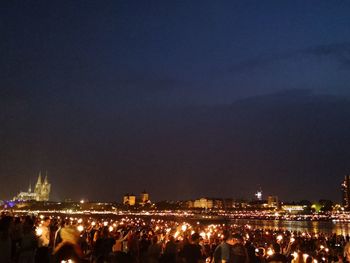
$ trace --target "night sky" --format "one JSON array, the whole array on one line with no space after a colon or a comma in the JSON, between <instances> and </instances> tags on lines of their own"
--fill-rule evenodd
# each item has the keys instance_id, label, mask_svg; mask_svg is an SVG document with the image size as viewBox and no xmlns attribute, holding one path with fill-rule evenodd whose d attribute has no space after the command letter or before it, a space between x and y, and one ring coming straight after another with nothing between
<instances>
[{"instance_id":1,"label":"night sky","mask_svg":"<svg viewBox=\"0 0 350 263\"><path fill-rule=\"evenodd\" d=\"M350 171L350 1L203 1L95 1L61 0L57 1L0 1L0 199L11 198L21 190L26 190L30 182L34 185L39 171L48 171L53 200L86 198L90 200L121 201L122 194L148 191L152 200L174 199L179 200L204 197L252 198L255 191L262 187L264 195L278 195L281 200L322 199L340 200L340 186L343 176Z\"/></svg>"}]
</instances>

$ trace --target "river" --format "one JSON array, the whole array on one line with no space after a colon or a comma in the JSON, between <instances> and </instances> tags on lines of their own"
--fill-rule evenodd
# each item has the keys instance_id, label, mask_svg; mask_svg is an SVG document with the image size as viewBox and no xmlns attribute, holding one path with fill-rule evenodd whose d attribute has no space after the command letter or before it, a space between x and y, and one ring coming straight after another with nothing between
<instances>
[{"instance_id":1,"label":"river","mask_svg":"<svg viewBox=\"0 0 350 263\"><path fill-rule=\"evenodd\" d=\"M230 221L234 224L241 225L248 224L254 228L279 229L283 229L293 231L304 231L318 233L322 232L325 233L335 233L338 235L350 235L350 223L343 222L321 221L291 221L269 220L262 220L240 219L234 219Z\"/></svg>"}]
</instances>

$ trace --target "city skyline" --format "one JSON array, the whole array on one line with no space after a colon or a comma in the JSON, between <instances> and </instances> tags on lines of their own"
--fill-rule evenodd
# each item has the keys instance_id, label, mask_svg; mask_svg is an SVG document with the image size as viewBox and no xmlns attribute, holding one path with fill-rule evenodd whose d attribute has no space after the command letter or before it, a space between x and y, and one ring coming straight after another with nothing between
<instances>
[{"instance_id":1,"label":"city skyline","mask_svg":"<svg viewBox=\"0 0 350 263\"><path fill-rule=\"evenodd\" d=\"M7 1L1 4L0 15L2 38L0 44L0 199L10 198L28 183L28 179L39 170L50 170L50 183L54 186L49 196L55 201L69 197L76 199L87 197L92 200L116 200L128 191L141 192L146 189L159 200L196 198L202 194L240 197L251 196L260 188L284 200L321 199L341 200L339 185L345 175L350 173L350 73L350 3L346 1L334 3L326 1L223 1L219 3L211 1L168 3L164 1L107 1L102 3L64 0L60 1L38 1L34 3Z\"/></svg>"},{"instance_id":2,"label":"city skyline","mask_svg":"<svg viewBox=\"0 0 350 263\"><path fill-rule=\"evenodd\" d=\"M145 205L151 201L149 192L147 192L145 188L142 192L137 193L132 191L126 192L119 198L111 200L89 199L89 195L85 193L78 198L77 197L72 199L72 196L66 196L60 199L55 199L49 198L51 190L51 184L48 183L47 171L44 179L42 181L41 170L38 174L37 182L32 190L32 182L30 180L28 191L22 191L22 189L10 200L14 201L25 202L37 201L64 202L68 201L69 202L73 201L82 203L89 202L118 202L118 199L123 198L121 203L134 205L137 204ZM340 204L347 210L349 210L350 198L350 175L345 175L343 180L340 185L339 192L340 198L335 199L331 199L320 197L316 197L310 200L304 199L295 200L287 199L282 200L272 192L266 193L260 187L253 193L248 193L244 196L224 196L219 193L212 195L208 195L205 193L199 193L199 195L184 199L162 199L152 196L152 200L156 202L171 201L187 201L191 200L193 201L202 199L215 200L231 200L247 202L261 202L263 201L268 203L272 202L276 203L280 202L293 203L313 202L330 201ZM6 201L5 199L1 201Z\"/></svg>"}]
</instances>

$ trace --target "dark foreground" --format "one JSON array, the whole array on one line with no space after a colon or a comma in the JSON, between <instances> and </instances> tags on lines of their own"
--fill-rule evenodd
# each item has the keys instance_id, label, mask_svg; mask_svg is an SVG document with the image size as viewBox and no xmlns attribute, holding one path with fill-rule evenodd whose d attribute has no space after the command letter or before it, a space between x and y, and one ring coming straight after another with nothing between
<instances>
[{"instance_id":1,"label":"dark foreground","mask_svg":"<svg viewBox=\"0 0 350 263\"><path fill-rule=\"evenodd\" d=\"M171 220L149 218L127 217L112 219L108 217L103 218L46 216L16 216L2 215L0 221L0 261L5 263L28 262L116 262L148 263L166 262L173 263L222 262L320 262L345 262L344 249L349 241L349 235L339 235L332 233L297 231L291 231L284 228L264 228L249 224L221 223L186 222L177 217L177 221Z\"/></svg>"}]
</instances>

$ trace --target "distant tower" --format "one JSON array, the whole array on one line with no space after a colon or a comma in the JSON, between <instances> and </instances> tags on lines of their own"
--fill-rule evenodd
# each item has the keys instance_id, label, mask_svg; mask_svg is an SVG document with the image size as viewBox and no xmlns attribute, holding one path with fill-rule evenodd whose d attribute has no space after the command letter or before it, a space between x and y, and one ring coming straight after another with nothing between
<instances>
[{"instance_id":1,"label":"distant tower","mask_svg":"<svg viewBox=\"0 0 350 263\"><path fill-rule=\"evenodd\" d=\"M262 200L262 190L261 189L259 190L255 193L256 198L260 201Z\"/></svg>"},{"instance_id":2,"label":"distant tower","mask_svg":"<svg viewBox=\"0 0 350 263\"><path fill-rule=\"evenodd\" d=\"M44 182L42 182L41 173L40 171L39 174L37 182L35 186L34 192L36 196L35 200L38 201L48 201L51 189L51 184L48 183L47 173L44 180Z\"/></svg>"},{"instance_id":3,"label":"distant tower","mask_svg":"<svg viewBox=\"0 0 350 263\"><path fill-rule=\"evenodd\" d=\"M123 203L124 205L128 205L129 203L129 194L128 193L124 195L123 198Z\"/></svg>"},{"instance_id":4,"label":"distant tower","mask_svg":"<svg viewBox=\"0 0 350 263\"><path fill-rule=\"evenodd\" d=\"M39 172L39 173L36 185L35 184L34 192L36 195L36 201L42 201L40 200L42 185L41 172Z\"/></svg>"},{"instance_id":5,"label":"distant tower","mask_svg":"<svg viewBox=\"0 0 350 263\"><path fill-rule=\"evenodd\" d=\"M149 202L149 194L145 191L143 191L140 196L140 204L143 205Z\"/></svg>"},{"instance_id":6,"label":"distant tower","mask_svg":"<svg viewBox=\"0 0 350 263\"><path fill-rule=\"evenodd\" d=\"M124 194L123 200L123 204L125 205L134 206L136 203L136 196L133 194L126 194L125 196Z\"/></svg>"},{"instance_id":7,"label":"distant tower","mask_svg":"<svg viewBox=\"0 0 350 263\"><path fill-rule=\"evenodd\" d=\"M48 181L47 174L46 174L43 185L42 186L41 193L41 197L42 201L47 201L49 200L49 196L51 188L51 184L48 183Z\"/></svg>"},{"instance_id":8,"label":"distant tower","mask_svg":"<svg viewBox=\"0 0 350 263\"><path fill-rule=\"evenodd\" d=\"M350 175L346 175L343 182L341 186L342 192L342 204L346 210L350 210Z\"/></svg>"},{"instance_id":9,"label":"distant tower","mask_svg":"<svg viewBox=\"0 0 350 263\"><path fill-rule=\"evenodd\" d=\"M134 206L136 203L136 196L134 194L130 194L132 195L129 195L129 204L130 206Z\"/></svg>"},{"instance_id":10,"label":"distant tower","mask_svg":"<svg viewBox=\"0 0 350 263\"><path fill-rule=\"evenodd\" d=\"M279 203L278 198L277 196L268 196L267 201L269 207L273 208L277 208L279 207Z\"/></svg>"}]
</instances>

